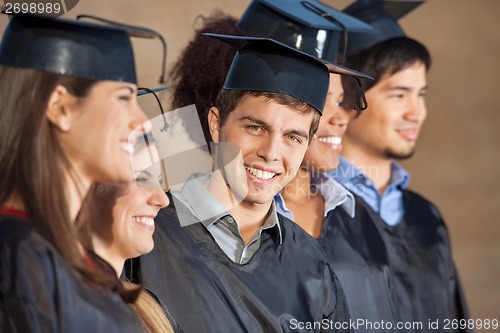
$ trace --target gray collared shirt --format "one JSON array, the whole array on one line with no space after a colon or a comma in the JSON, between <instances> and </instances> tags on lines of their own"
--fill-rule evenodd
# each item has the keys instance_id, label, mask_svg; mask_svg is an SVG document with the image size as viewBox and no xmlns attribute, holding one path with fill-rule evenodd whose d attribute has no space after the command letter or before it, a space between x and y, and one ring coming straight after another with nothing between
<instances>
[{"instance_id":1,"label":"gray collared shirt","mask_svg":"<svg viewBox=\"0 0 500 333\"><path fill-rule=\"evenodd\" d=\"M274 203L273 202L264 223L251 238L246 246L239 230L237 222L205 186L211 175L196 173L190 176L180 191L172 191L172 195L174 200L174 206L176 200L182 202L196 218L194 221L201 222L210 233L224 253L234 262L241 264L247 263L258 250L261 243L261 235L263 231L268 229L277 228L279 235L280 245L282 240L281 228L278 219ZM193 220L185 221L180 220L182 226L193 223Z\"/></svg>"}]
</instances>

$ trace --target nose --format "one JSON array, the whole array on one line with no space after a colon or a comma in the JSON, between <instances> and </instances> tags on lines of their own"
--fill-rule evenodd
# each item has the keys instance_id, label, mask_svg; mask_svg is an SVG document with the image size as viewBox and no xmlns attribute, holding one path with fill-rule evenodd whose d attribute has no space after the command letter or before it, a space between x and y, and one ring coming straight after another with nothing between
<instances>
[{"instance_id":1,"label":"nose","mask_svg":"<svg viewBox=\"0 0 500 333\"><path fill-rule=\"evenodd\" d=\"M347 125L349 121L349 117L348 113L345 109L341 107L337 107L328 120L330 124L334 126L343 127L347 126Z\"/></svg>"},{"instance_id":2,"label":"nose","mask_svg":"<svg viewBox=\"0 0 500 333\"><path fill-rule=\"evenodd\" d=\"M148 121L148 117L147 116L140 106L136 102L134 107L132 109L130 115L130 129L134 130L135 129L142 124L146 123Z\"/></svg>"},{"instance_id":3,"label":"nose","mask_svg":"<svg viewBox=\"0 0 500 333\"><path fill-rule=\"evenodd\" d=\"M411 98L406 112L405 111L404 117L406 120L419 123L423 122L426 116L427 111L426 110L425 100L423 96L416 96L418 97Z\"/></svg>"},{"instance_id":4,"label":"nose","mask_svg":"<svg viewBox=\"0 0 500 333\"><path fill-rule=\"evenodd\" d=\"M170 202L166 194L163 189L159 188L158 189L154 189L150 190L150 195L147 201L148 205L156 207L159 209L168 206Z\"/></svg>"},{"instance_id":5,"label":"nose","mask_svg":"<svg viewBox=\"0 0 500 333\"><path fill-rule=\"evenodd\" d=\"M280 159L280 140L274 136L272 135L271 135L266 138L263 141L259 147L257 151L257 156L263 158L266 162L277 161Z\"/></svg>"},{"instance_id":6,"label":"nose","mask_svg":"<svg viewBox=\"0 0 500 333\"><path fill-rule=\"evenodd\" d=\"M327 98L327 102L324 109L322 117L320 121L322 122L326 121L330 124L334 126L344 127L348 124L350 116L348 111L342 107L336 99L330 94Z\"/></svg>"}]
</instances>

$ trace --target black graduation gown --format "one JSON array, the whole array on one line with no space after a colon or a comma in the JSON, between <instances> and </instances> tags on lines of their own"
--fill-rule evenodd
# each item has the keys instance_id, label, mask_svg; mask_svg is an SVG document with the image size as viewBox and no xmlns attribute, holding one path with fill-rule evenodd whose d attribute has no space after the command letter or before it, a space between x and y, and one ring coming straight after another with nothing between
<instances>
[{"instance_id":1,"label":"black graduation gown","mask_svg":"<svg viewBox=\"0 0 500 333\"><path fill-rule=\"evenodd\" d=\"M32 332L69 332L74 333L101 332L106 333L143 332L140 322L130 308L123 302L118 294L99 292L83 284L74 274L55 249L41 235L36 232L33 225L22 219L10 216L0 216L0 332L6 333L15 332L27 333Z\"/></svg>"},{"instance_id":2,"label":"black graduation gown","mask_svg":"<svg viewBox=\"0 0 500 333\"><path fill-rule=\"evenodd\" d=\"M402 221L395 226L388 226L361 198L356 196L356 215L354 219L350 217L342 210L336 209L328 214L319 241L340 281L346 296L352 320L362 319L373 323L392 322L392 330L385 326L362 326L357 332L395 332L397 323L422 323L422 327L406 328L399 332L452 332L444 328L448 320L455 319L469 319L466 305L451 254L450 239L444 222L438 210L433 204L414 192L407 190L404 192L405 214ZM429 321L435 323L437 319L439 329L429 328ZM471 332L471 330L456 330L460 332Z\"/></svg>"},{"instance_id":3,"label":"black graduation gown","mask_svg":"<svg viewBox=\"0 0 500 333\"><path fill-rule=\"evenodd\" d=\"M206 229L200 222L180 227L178 214L193 215L180 203L176 204L177 212L172 203L169 207L162 209L156 219L155 248L151 253L141 257L139 262L133 261L138 280L153 291L166 306L175 320L186 333L219 332L330 332L335 327L330 321L348 321L348 314L344 296L336 278L331 272L319 244L293 222L278 214L282 232L282 245L279 244L279 235L275 227L262 233L260 248L246 265L234 263L226 256ZM321 324L328 322L324 328L305 329L307 322Z\"/></svg>"}]
</instances>

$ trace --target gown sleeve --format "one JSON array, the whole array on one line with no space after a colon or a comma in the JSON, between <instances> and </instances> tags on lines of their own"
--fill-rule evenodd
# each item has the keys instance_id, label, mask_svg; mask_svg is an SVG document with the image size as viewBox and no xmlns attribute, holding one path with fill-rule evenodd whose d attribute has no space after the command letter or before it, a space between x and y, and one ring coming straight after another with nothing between
<instances>
[{"instance_id":1,"label":"gown sleeve","mask_svg":"<svg viewBox=\"0 0 500 333\"><path fill-rule=\"evenodd\" d=\"M80 281L56 250L39 234L29 224L0 217L0 332L30 333L49 332L53 333L64 332L78 333L91 332L141 332L141 325L137 318L116 293L101 291L89 287Z\"/></svg>"},{"instance_id":2,"label":"gown sleeve","mask_svg":"<svg viewBox=\"0 0 500 333\"><path fill-rule=\"evenodd\" d=\"M28 234L22 229L16 230L12 229L6 234L2 232L0 250L0 298L2 305L0 321L3 332L61 332L63 328L55 318L59 318L57 303L62 294L61 289L67 286L66 277L60 272L58 260L53 256L54 252L39 239Z\"/></svg>"}]
</instances>

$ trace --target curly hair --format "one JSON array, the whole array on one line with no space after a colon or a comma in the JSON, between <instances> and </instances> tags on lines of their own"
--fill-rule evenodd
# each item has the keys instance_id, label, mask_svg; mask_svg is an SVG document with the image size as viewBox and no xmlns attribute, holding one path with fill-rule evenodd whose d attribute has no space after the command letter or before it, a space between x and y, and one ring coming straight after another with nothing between
<instances>
[{"instance_id":1,"label":"curly hair","mask_svg":"<svg viewBox=\"0 0 500 333\"><path fill-rule=\"evenodd\" d=\"M214 106L219 92L222 88L233 58L238 48L229 44L201 35L206 32L235 35L242 35L236 26L237 19L219 10L215 10L209 17L198 16L197 21L201 20L201 26L195 29L195 33L193 38L181 53L170 74L173 96L171 104L173 109L195 104L207 144L212 141L208 127L207 117L209 108Z\"/></svg>"}]
</instances>

